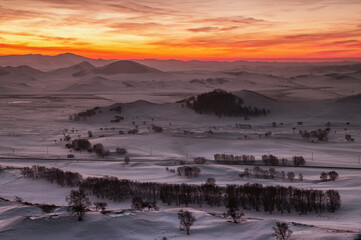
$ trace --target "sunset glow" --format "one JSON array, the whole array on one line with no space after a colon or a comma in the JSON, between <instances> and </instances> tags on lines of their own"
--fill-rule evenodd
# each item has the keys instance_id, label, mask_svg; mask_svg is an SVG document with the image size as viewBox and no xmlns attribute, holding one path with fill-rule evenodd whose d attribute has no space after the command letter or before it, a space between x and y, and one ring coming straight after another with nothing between
<instances>
[{"instance_id":1,"label":"sunset glow","mask_svg":"<svg viewBox=\"0 0 361 240\"><path fill-rule=\"evenodd\" d=\"M101 1L91 0L80 0L76 1L66 0L0 0L0 55L21 54L40 54L53 55L68 52L94 58L118 58L197 59L232 60L254 58L357 58L361 56L361 0L293 0L289 1L255 0L251 1L239 0L189 0L185 1L171 0L143 0L127 1L105 0Z\"/></svg>"}]
</instances>

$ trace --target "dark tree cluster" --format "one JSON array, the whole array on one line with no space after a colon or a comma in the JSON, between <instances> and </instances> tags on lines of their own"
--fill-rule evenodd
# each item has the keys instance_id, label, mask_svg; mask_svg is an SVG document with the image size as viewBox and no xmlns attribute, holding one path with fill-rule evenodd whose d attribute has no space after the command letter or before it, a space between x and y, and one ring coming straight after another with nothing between
<instances>
[{"instance_id":1,"label":"dark tree cluster","mask_svg":"<svg viewBox=\"0 0 361 240\"><path fill-rule=\"evenodd\" d=\"M67 186L72 187L79 186L82 180L82 176L78 173L76 173L68 171L64 171L60 169L56 168L47 168L43 166L35 166L35 165L31 167L32 168L26 167L22 168L21 171L22 176L26 178L31 178L34 180L39 178L40 179L44 179L52 183L55 183L63 187L63 186Z\"/></svg>"},{"instance_id":2,"label":"dark tree cluster","mask_svg":"<svg viewBox=\"0 0 361 240\"><path fill-rule=\"evenodd\" d=\"M322 172L320 176L321 181L326 181L330 180L334 181L339 178L339 176L337 172L335 171L331 171L327 173L326 172Z\"/></svg>"},{"instance_id":3,"label":"dark tree cluster","mask_svg":"<svg viewBox=\"0 0 361 240\"><path fill-rule=\"evenodd\" d=\"M255 156L251 155L242 155L224 154L216 154L215 153L214 158L217 163L233 165L242 164L251 164L255 163Z\"/></svg>"},{"instance_id":4,"label":"dark tree cluster","mask_svg":"<svg viewBox=\"0 0 361 240\"><path fill-rule=\"evenodd\" d=\"M275 156L270 154L271 155L262 155L262 161L263 161L265 165L279 165L279 161L278 157Z\"/></svg>"},{"instance_id":5,"label":"dark tree cluster","mask_svg":"<svg viewBox=\"0 0 361 240\"><path fill-rule=\"evenodd\" d=\"M182 166L183 167L178 167L177 170L177 174L180 176L185 176L189 178L191 178L198 177L201 171L198 167Z\"/></svg>"},{"instance_id":6,"label":"dark tree cluster","mask_svg":"<svg viewBox=\"0 0 361 240\"><path fill-rule=\"evenodd\" d=\"M319 141L323 142L327 142L328 140L328 134L329 134L331 130L330 128L326 128L324 129L319 129L310 131L310 132L306 130L300 130L299 132L303 138L307 139L308 141L310 138L314 138L318 140Z\"/></svg>"},{"instance_id":7,"label":"dark tree cluster","mask_svg":"<svg viewBox=\"0 0 361 240\"><path fill-rule=\"evenodd\" d=\"M104 157L110 155L110 151L104 148L104 146L100 143L98 143L93 146L93 151L99 156Z\"/></svg>"},{"instance_id":8,"label":"dark tree cluster","mask_svg":"<svg viewBox=\"0 0 361 240\"><path fill-rule=\"evenodd\" d=\"M306 162L303 156L295 156L292 158L294 166L304 166Z\"/></svg>"},{"instance_id":9,"label":"dark tree cluster","mask_svg":"<svg viewBox=\"0 0 361 240\"><path fill-rule=\"evenodd\" d=\"M187 107L192 109L196 112L200 114L214 114L219 117L226 116L257 116L266 115L270 112L265 109L261 109L254 107L247 106L243 106L243 99L240 98L232 94L222 90L214 90L214 91L206 93L201 94L193 98L186 100Z\"/></svg>"},{"instance_id":10,"label":"dark tree cluster","mask_svg":"<svg viewBox=\"0 0 361 240\"><path fill-rule=\"evenodd\" d=\"M91 117L96 115L97 113L97 109L98 111L99 107L94 107L96 108L89 109L85 111L75 114L69 116L69 119L72 120L77 121L82 120L86 120L87 117Z\"/></svg>"},{"instance_id":11,"label":"dark tree cluster","mask_svg":"<svg viewBox=\"0 0 361 240\"><path fill-rule=\"evenodd\" d=\"M155 125L152 125L152 130L157 133L159 133L163 132L163 128L159 126Z\"/></svg>"},{"instance_id":12,"label":"dark tree cluster","mask_svg":"<svg viewBox=\"0 0 361 240\"><path fill-rule=\"evenodd\" d=\"M72 141L72 142L65 145L67 148L74 149L76 151L86 151L90 150L91 151L92 146L89 140L87 139L76 139Z\"/></svg>"},{"instance_id":13,"label":"dark tree cluster","mask_svg":"<svg viewBox=\"0 0 361 240\"><path fill-rule=\"evenodd\" d=\"M94 195L99 198L107 199L120 202L138 197L147 202L156 203L160 200L165 204L178 206L183 205L187 206L193 204L201 206L205 204L212 206L228 206L232 205L235 208L241 208L249 210L264 211L272 213L274 211L284 212L294 210L300 214L304 214L312 212L335 211L341 206L341 199L338 191L330 190L324 192L320 190L306 189L278 186L263 186L259 184L229 185L222 187L212 184L193 185L189 184L175 184L144 182L138 182L127 180L121 180L115 177L101 177L103 178L89 177L81 182L81 175L77 173L71 173L78 178L71 186L76 186L80 182L80 190ZM24 176L35 178L38 177L64 185L66 177L63 174L60 181L55 177L49 178L48 175L38 174L38 169L45 169L39 172L45 172L50 169L36 167L26 169ZM55 171L64 172L58 169L50 171Z\"/></svg>"},{"instance_id":14,"label":"dark tree cluster","mask_svg":"<svg viewBox=\"0 0 361 240\"><path fill-rule=\"evenodd\" d=\"M238 175L242 178L247 177L252 177L262 179L270 179L279 178L284 180L286 175L287 174L283 171L280 172L273 168L269 168L268 170L264 170L259 167L255 167L252 169L245 168L243 173Z\"/></svg>"}]
</instances>

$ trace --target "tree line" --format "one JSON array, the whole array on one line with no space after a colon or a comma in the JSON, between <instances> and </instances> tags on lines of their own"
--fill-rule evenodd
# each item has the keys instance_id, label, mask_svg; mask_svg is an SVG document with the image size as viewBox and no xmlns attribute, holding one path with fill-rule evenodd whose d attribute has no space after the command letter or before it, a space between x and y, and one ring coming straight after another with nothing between
<instances>
[{"instance_id":1,"label":"tree line","mask_svg":"<svg viewBox=\"0 0 361 240\"><path fill-rule=\"evenodd\" d=\"M290 181L293 181L295 176L295 173L293 172L288 172L287 174L283 171L278 171L274 168L269 168L268 170L264 170L261 168L257 166L257 167L252 168L254 169L245 168L243 173L239 174L239 175L242 179L246 177L252 177L262 179L273 179L278 178L284 180L286 176ZM300 173L298 175L299 180L302 181L303 181L303 175L304 174Z\"/></svg>"},{"instance_id":2,"label":"tree line","mask_svg":"<svg viewBox=\"0 0 361 240\"><path fill-rule=\"evenodd\" d=\"M315 212L317 213L327 211L333 212L339 208L341 204L341 199L338 191L332 190L325 191L309 189L301 189L292 187L274 186L264 186L260 184L252 184L219 186L214 184L205 183L200 185L186 184L175 184L131 181L114 177L89 177L82 180L81 175L77 173L70 174L59 169L34 166L31 168L24 168L23 172L25 177L35 178L43 178L51 182L55 182L62 186L77 186L86 193L94 195L99 198L120 202L138 197L142 199L146 202L156 203L160 201L169 205L174 205L178 206L183 205L187 206L191 204L202 206L202 205L217 206L227 206L231 205L236 208L240 207L244 209L269 212L271 213L275 211L289 213L293 210L301 214Z\"/></svg>"},{"instance_id":3,"label":"tree line","mask_svg":"<svg viewBox=\"0 0 361 240\"><path fill-rule=\"evenodd\" d=\"M252 165L256 163L256 159L255 156L251 155L243 155L223 154L214 154L214 159L217 163L224 164L234 165L245 164ZM284 158L281 159L273 155L269 154L270 155L262 155L262 162L266 165L274 166L281 165L289 165L290 161L288 159ZM306 162L303 156L294 156L292 157L292 161L291 163L295 166L302 166L306 164Z\"/></svg>"}]
</instances>

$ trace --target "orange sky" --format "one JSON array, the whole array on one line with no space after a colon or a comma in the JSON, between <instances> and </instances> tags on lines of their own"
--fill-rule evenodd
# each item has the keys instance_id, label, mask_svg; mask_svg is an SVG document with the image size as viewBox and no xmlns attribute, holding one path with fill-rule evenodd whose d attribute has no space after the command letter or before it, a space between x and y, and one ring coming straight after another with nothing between
<instances>
[{"instance_id":1,"label":"orange sky","mask_svg":"<svg viewBox=\"0 0 361 240\"><path fill-rule=\"evenodd\" d=\"M116 0L0 0L0 55L19 54L38 54L55 55L60 53L69 52L93 58L121 58L198 59L233 60L249 58L361 58L361 0L184 0L134 0L130 1Z\"/></svg>"}]
</instances>

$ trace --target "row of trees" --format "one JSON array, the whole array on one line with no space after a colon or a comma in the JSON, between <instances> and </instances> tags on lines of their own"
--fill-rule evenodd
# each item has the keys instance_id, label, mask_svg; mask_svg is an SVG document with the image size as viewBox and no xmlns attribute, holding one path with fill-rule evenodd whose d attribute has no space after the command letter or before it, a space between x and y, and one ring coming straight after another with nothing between
<instances>
[{"instance_id":1,"label":"row of trees","mask_svg":"<svg viewBox=\"0 0 361 240\"><path fill-rule=\"evenodd\" d=\"M242 155L224 154L214 154L214 159L217 163L226 164L231 164L229 165L238 164L251 164L255 163L255 156L251 155Z\"/></svg>"},{"instance_id":2,"label":"row of trees","mask_svg":"<svg viewBox=\"0 0 361 240\"><path fill-rule=\"evenodd\" d=\"M256 161L255 156L251 155L243 155L223 154L214 154L214 159L217 163L234 165L241 164L247 164L251 165L256 163ZM285 158L280 159L277 157L273 155L262 155L262 160L265 165L275 166L280 165L288 165L289 161ZM292 162L294 166L302 166L306 164L306 162L303 156L293 156L292 158Z\"/></svg>"},{"instance_id":3,"label":"row of trees","mask_svg":"<svg viewBox=\"0 0 361 240\"><path fill-rule=\"evenodd\" d=\"M268 170L264 170L259 167L253 167L255 168L251 169L246 168L242 174L239 174L239 175L242 179L245 177L252 177L262 179L270 179L279 178L283 180L285 180L286 175L287 177L290 181L293 181L295 177L295 173L293 172L288 172L287 174L283 171L280 172L273 168L269 168ZM303 179L303 177L302 173L299 173L298 176L300 181L304 180Z\"/></svg>"},{"instance_id":4,"label":"row of trees","mask_svg":"<svg viewBox=\"0 0 361 240\"><path fill-rule=\"evenodd\" d=\"M37 179L44 179L52 183L55 183L63 187L63 186L67 186L72 187L79 186L82 180L82 176L81 174L68 171L64 171L60 169L56 168L47 168L43 166L42 166L35 165L30 168L28 167L21 168L21 172L22 176L26 178L30 178L34 180Z\"/></svg>"},{"instance_id":5,"label":"row of trees","mask_svg":"<svg viewBox=\"0 0 361 240\"><path fill-rule=\"evenodd\" d=\"M230 185L223 187L208 183L200 185L182 184L175 184L144 182L139 182L127 180L121 180L115 177L101 177L103 178L90 177L81 181L81 175L73 172L73 176L77 176L77 181L70 181L69 187L79 185L80 189L87 193L92 194L99 198L107 199L119 202L136 197L140 198L145 202L156 203L160 201L169 205L183 205L187 206L193 204L201 206L205 204L212 206L232 206L249 210L264 211L271 213L276 210L280 212L289 212L293 209L302 214L313 212L334 211L340 207L341 201L339 193L334 190L323 191L310 189L300 189L291 187L273 186L263 186L260 184ZM42 178L58 184L64 186L68 175L64 173L62 174L37 174L38 178ZM27 169L25 177L38 172L63 172L62 170L48 169L44 167L35 166ZM58 177L48 177L54 175ZM60 181L58 178L64 178Z\"/></svg>"},{"instance_id":6,"label":"row of trees","mask_svg":"<svg viewBox=\"0 0 361 240\"><path fill-rule=\"evenodd\" d=\"M320 129L308 131L306 130L300 130L299 132L303 138L307 139L308 141L310 138L314 138L318 140L318 141L322 141L327 142L328 140L328 134L329 134L331 130L330 128L326 128L324 129Z\"/></svg>"}]
</instances>

